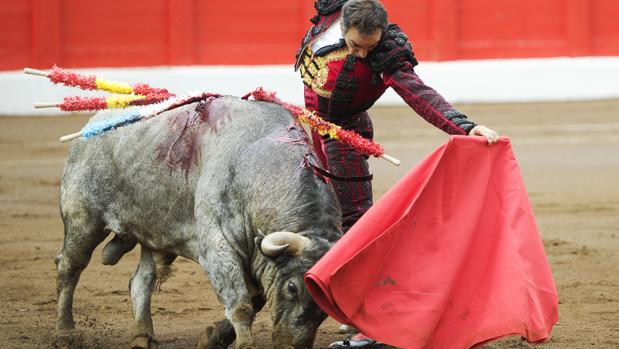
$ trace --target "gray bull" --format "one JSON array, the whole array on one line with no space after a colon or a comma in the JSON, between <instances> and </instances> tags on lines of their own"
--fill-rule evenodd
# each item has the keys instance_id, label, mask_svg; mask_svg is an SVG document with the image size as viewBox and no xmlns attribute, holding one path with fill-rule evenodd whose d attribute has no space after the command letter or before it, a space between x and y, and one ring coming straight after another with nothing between
<instances>
[{"instance_id":1,"label":"gray bull","mask_svg":"<svg viewBox=\"0 0 619 349\"><path fill-rule=\"evenodd\" d=\"M62 178L60 193L61 212L65 230L63 247L56 255L58 304L57 346L71 346L77 342L72 311L73 294L81 272L88 264L94 249L113 231L115 236L103 251L103 264L114 264L138 243L141 247L140 262L129 286L133 305L135 322L131 346L137 348L156 348L150 311L152 289L167 276L166 270L178 255L199 263L208 276L217 295L225 310L225 319L201 337L198 346L204 348L224 348L236 338L236 348L255 348L250 329L255 315L266 302L273 321L273 348L311 348L318 328L326 316L312 300L302 281L303 275L330 247L341 235L340 210L332 187L316 175L311 165L316 160L308 144L306 135L286 110L275 104L242 100L232 97L219 97L179 107L146 121L136 123L89 140L77 140L71 147ZM110 116L108 112L96 115L91 122Z\"/></svg>"}]
</instances>

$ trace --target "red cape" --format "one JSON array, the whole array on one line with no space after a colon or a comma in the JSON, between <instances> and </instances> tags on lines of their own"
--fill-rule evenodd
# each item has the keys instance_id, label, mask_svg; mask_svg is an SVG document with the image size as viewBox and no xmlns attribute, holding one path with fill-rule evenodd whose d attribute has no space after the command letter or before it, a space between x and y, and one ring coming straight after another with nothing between
<instances>
[{"instance_id":1,"label":"red cape","mask_svg":"<svg viewBox=\"0 0 619 349\"><path fill-rule=\"evenodd\" d=\"M464 349L507 335L521 335L531 342L540 342L549 338L552 327L558 320L558 295L517 163L508 139L501 138L497 145L488 146L482 137L452 136L448 142L426 157L376 203L305 276L305 282L314 299L324 311L340 322L353 325L369 337L391 345L407 348Z\"/></svg>"}]
</instances>

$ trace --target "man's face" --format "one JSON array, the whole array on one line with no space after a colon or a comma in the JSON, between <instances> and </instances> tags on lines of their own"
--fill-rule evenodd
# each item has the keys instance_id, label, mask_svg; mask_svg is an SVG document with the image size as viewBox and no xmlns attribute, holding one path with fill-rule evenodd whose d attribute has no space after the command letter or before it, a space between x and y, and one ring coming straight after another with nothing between
<instances>
[{"instance_id":1,"label":"man's face","mask_svg":"<svg viewBox=\"0 0 619 349\"><path fill-rule=\"evenodd\" d=\"M373 33L368 35L360 33L357 28L353 26L349 28L346 32L343 32L343 35L348 48L350 54L358 57L363 59L367 56L369 52L373 50L377 45L381 37L382 31L379 27Z\"/></svg>"}]
</instances>

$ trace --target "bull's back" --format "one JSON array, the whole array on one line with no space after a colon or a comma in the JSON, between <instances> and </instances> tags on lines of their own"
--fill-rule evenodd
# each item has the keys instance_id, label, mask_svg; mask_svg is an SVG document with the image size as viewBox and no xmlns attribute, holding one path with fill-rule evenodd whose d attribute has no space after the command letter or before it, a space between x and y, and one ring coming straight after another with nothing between
<instances>
[{"instance_id":1,"label":"bull's back","mask_svg":"<svg viewBox=\"0 0 619 349\"><path fill-rule=\"evenodd\" d=\"M285 131L292 120L290 114L277 105L259 102L243 101L233 97L221 97L176 108L147 120L135 123L103 134L88 140L81 139L74 142L67 160L61 186L61 204L63 212L86 207L93 211L100 212L108 224L115 230L127 230L146 238L175 229L183 234L193 234L194 228L195 196L197 183L206 181L207 187L218 185L218 169L226 168L252 144L275 133ZM112 116L116 113L104 112L93 116L92 123Z\"/></svg>"}]
</instances>

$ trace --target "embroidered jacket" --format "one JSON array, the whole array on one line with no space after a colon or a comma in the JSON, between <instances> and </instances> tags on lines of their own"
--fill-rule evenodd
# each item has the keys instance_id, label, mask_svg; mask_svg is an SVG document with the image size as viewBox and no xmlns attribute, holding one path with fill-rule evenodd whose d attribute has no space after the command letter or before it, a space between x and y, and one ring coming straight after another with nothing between
<instances>
[{"instance_id":1,"label":"embroidered jacket","mask_svg":"<svg viewBox=\"0 0 619 349\"><path fill-rule=\"evenodd\" d=\"M319 48L314 53L311 44L340 19L342 6L348 0L320 0L315 3L317 15L311 19L313 26L306 32L296 56L295 70L300 71L305 87L305 102L308 109L316 110L326 118L337 123L343 119L370 108L389 87L393 88L407 104L426 120L449 134L467 134L476 125L463 114L458 111L433 89L425 84L414 71L414 67L418 64L406 35L396 24L389 24L376 47L363 59L350 55L343 38L337 43Z\"/></svg>"}]
</instances>

